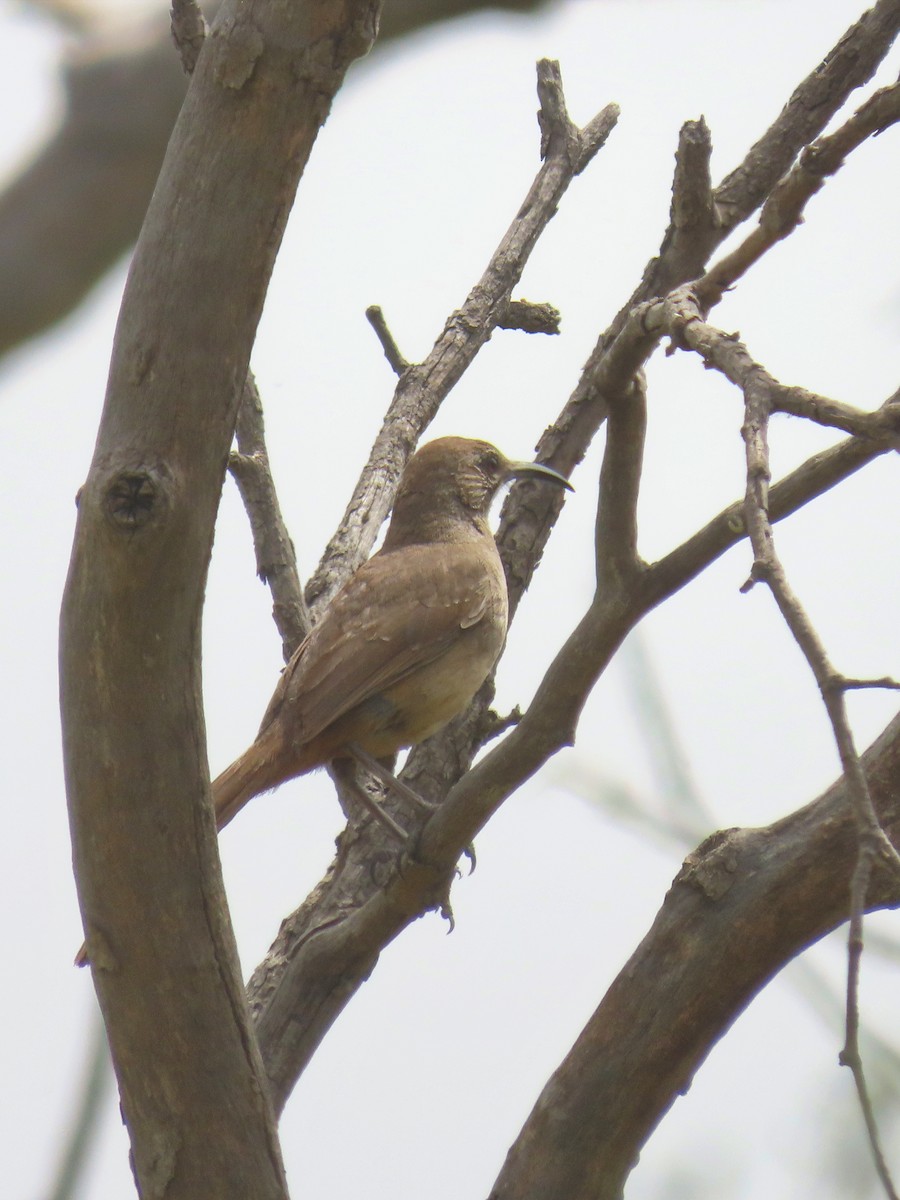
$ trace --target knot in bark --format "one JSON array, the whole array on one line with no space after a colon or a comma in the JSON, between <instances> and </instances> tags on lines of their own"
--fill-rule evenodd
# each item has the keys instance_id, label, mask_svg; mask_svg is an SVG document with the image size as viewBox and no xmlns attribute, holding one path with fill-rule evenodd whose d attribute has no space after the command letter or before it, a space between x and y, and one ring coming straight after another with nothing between
<instances>
[{"instance_id":1,"label":"knot in bark","mask_svg":"<svg viewBox=\"0 0 900 1200\"><path fill-rule=\"evenodd\" d=\"M104 511L109 521L119 530L134 532L159 520L160 515L167 507L166 492L157 473L147 469L123 470L115 475L106 487L104 498Z\"/></svg>"}]
</instances>

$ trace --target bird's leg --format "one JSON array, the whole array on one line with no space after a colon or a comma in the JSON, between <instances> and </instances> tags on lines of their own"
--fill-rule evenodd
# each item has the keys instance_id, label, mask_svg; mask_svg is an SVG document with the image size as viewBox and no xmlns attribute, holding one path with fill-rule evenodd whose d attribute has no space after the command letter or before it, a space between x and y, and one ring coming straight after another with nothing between
<instances>
[{"instance_id":1,"label":"bird's leg","mask_svg":"<svg viewBox=\"0 0 900 1200\"><path fill-rule=\"evenodd\" d=\"M429 812L433 812L437 806L423 798L416 792L402 781L380 761L366 751L356 743L348 743L346 749L353 759L373 775L387 788L391 790L400 797Z\"/></svg>"},{"instance_id":2,"label":"bird's leg","mask_svg":"<svg viewBox=\"0 0 900 1200\"><path fill-rule=\"evenodd\" d=\"M357 798L371 816L377 820L402 842L406 841L408 837L406 832L381 805L372 798L357 778L354 762L348 758L332 760L332 769L339 778L341 783Z\"/></svg>"},{"instance_id":3,"label":"bird's leg","mask_svg":"<svg viewBox=\"0 0 900 1200\"><path fill-rule=\"evenodd\" d=\"M434 812L440 805L427 801L397 777L379 760L375 758L355 743L349 743L346 747L347 751L362 766L377 778L385 787L393 789L397 795L407 799L428 812ZM463 853L470 863L469 876L473 873L477 865L474 843L469 843L463 848ZM448 902L447 907L452 930L453 921Z\"/></svg>"}]
</instances>

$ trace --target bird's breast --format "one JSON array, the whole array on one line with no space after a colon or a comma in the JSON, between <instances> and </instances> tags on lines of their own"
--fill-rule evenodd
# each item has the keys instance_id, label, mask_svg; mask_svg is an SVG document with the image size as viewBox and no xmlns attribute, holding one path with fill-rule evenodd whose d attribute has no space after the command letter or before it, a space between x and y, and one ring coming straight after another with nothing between
<instances>
[{"instance_id":1,"label":"bird's breast","mask_svg":"<svg viewBox=\"0 0 900 1200\"><path fill-rule=\"evenodd\" d=\"M388 731L401 737L400 746L417 744L436 732L466 708L494 666L503 644L507 623L485 619L477 625L461 631L455 643L438 658L417 670L385 691L380 700L387 702L394 711L388 723Z\"/></svg>"},{"instance_id":2,"label":"bird's breast","mask_svg":"<svg viewBox=\"0 0 900 1200\"><path fill-rule=\"evenodd\" d=\"M406 630L393 630L398 658L406 657L419 664L368 698L363 705L371 731L366 745L372 754L385 755L427 739L465 709L496 663L504 643L507 626L507 598L505 582L499 562L492 559L469 582L464 602L460 596L460 577L409 599L409 625ZM429 635L435 632L432 622L441 629L440 651L434 654ZM446 616L437 611L446 607L453 611L452 629L447 629Z\"/></svg>"}]
</instances>

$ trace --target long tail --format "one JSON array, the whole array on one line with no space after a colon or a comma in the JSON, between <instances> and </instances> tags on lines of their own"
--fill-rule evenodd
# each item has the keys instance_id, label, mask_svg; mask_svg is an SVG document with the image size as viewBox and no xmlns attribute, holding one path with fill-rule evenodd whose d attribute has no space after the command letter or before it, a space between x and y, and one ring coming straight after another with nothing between
<instances>
[{"instance_id":1,"label":"long tail","mask_svg":"<svg viewBox=\"0 0 900 1200\"><path fill-rule=\"evenodd\" d=\"M248 750L218 776L211 785L217 828L220 832L252 798L275 787L293 773L285 768L282 740L276 726L269 726L248 749Z\"/></svg>"}]
</instances>

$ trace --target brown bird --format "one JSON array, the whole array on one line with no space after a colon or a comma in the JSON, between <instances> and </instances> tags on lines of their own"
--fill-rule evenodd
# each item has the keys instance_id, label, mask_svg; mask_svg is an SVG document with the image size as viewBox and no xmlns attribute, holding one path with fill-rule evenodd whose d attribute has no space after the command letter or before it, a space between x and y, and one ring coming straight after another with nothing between
<instances>
[{"instance_id":1,"label":"brown bird","mask_svg":"<svg viewBox=\"0 0 900 1200\"><path fill-rule=\"evenodd\" d=\"M507 480L529 474L572 490L566 478L542 464L510 461L487 442L449 437L430 442L413 455L403 473L383 547L344 586L286 666L252 746L211 784L218 829L222 829L250 799L286 781L335 760L353 759L373 770L392 786L409 795L378 760L391 760L398 750L422 742L465 708L494 666L506 637L508 608L505 577L487 516L492 499Z\"/></svg>"},{"instance_id":2,"label":"brown bird","mask_svg":"<svg viewBox=\"0 0 900 1200\"><path fill-rule=\"evenodd\" d=\"M466 707L492 668L502 648L507 630L507 589L498 551L487 521L488 507L500 487L511 478L529 474L572 490L564 476L541 464L509 461L489 443L448 436L425 445L410 460L402 476L384 546L346 584L285 667L252 746L211 784L218 830L222 829L251 798L315 768L343 758L360 762L398 792L423 803L378 760L391 760L398 750L423 741ZM355 782L353 771L345 778L359 799L402 839L406 833ZM89 955L83 945L75 962L85 966Z\"/></svg>"}]
</instances>

